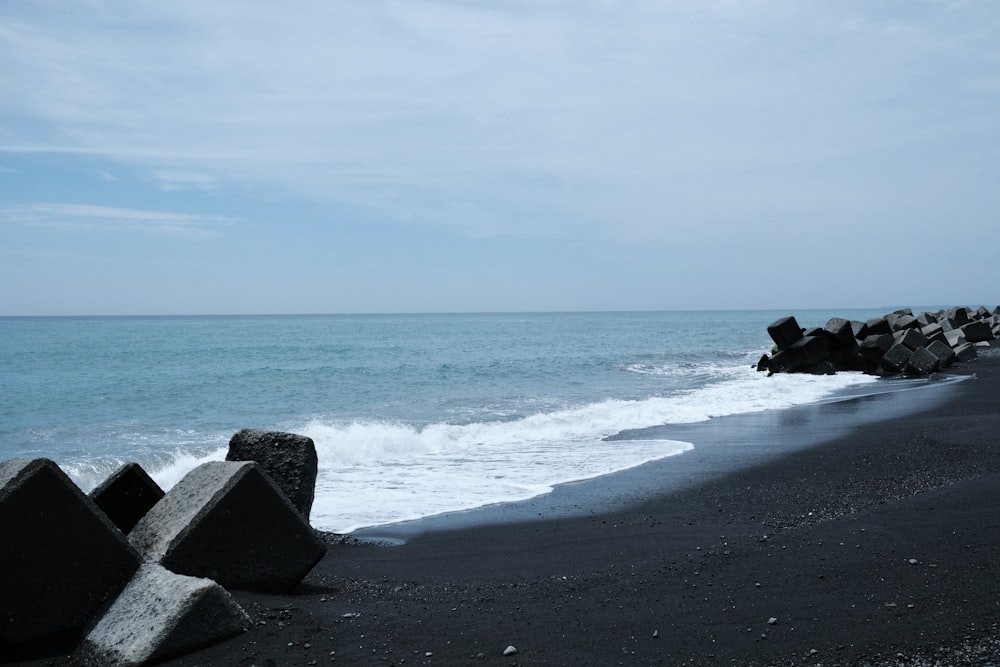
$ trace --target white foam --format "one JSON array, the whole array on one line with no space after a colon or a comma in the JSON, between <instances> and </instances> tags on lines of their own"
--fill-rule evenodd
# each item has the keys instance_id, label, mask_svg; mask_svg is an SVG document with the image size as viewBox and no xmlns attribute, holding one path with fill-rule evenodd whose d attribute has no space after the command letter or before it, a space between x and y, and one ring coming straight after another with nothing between
<instances>
[{"instance_id":1,"label":"white foam","mask_svg":"<svg viewBox=\"0 0 1000 667\"><path fill-rule=\"evenodd\" d=\"M199 465L211 461L220 461L225 459L228 447L224 447L203 455L198 455L183 451L177 451L174 456L166 465L147 471L152 479L164 490L169 490L189 472Z\"/></svg>"},{"instance_id":2,"label":"white foam","mask_svg":"<svg viewBox=\"0 0 1000 667\"><path fill-rule=\"evenodd\" d=\"M691 450L690 443L666 440L605 440L620 431L672 423L690 423L724 415L782 408L819 401L849 386L877 382L873 377L855 373L822 376L756 373L747 363L737 366L712 368L713 383L697 389L632 401L609 400L531 415L517 419L418 425L385 421L358 421L345 423L316 419L299 425L286 423L285 428L312 437L319 456L319 474L311 519L316 528L344 533L360 528L533 497L550 491L557 484L599 476ZM206 438L200 448L182 446L170 455L160 454L139 461L161 487L168 490L188 472L203 462L224 459L226 435L215 433ZM69 474L86 490L104 480L123 461L103 459L94 462L69 466ZM643 367L635 372L658 374L656 367ZM185 434L184 444L198 440L195 434Z\"/></svg>"},{"instance_id":3,"label":"white foam","mask_svg":"<svg viewBox=\"0 0 1000 667\"><path fill-rule=\"evenodd\" d=\"M779 408L817 401L847 386L876 381L872 377L847 372L833 376L777 375L770 377L745 367L729 369L729 380L700 389L637 401L612 400L534 415L515 420L456 424L436 423L423 426L381 422L330 423L314 419L300 431L314 439L321 463L312 517L315 527L338 532L531 497L550 491L555 484L603 475L690 450L690 443L659 440L604 440L619 431L671 423L689 423L724 415Z\"/></svg>"}]
</instances>

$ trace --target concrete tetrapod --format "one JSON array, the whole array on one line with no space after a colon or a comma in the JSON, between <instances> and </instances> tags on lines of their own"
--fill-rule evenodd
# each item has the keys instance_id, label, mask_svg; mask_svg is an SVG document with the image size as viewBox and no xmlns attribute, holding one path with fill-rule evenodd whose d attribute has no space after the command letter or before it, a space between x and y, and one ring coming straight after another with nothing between
<instances>
[{"instance_id":1,"label":"concrete tetrapod","mask_svg":"<svg viewBox=\"0 0 1000 667\"><path fill-rule=\"evenodd\" d=\"M211 578L227 588L268 592L287 592L296 586L326 552L326 546L263 469L254 462L215 461L202 464L190 472L163 497L130 532L129 540L146 559L158 562L175 573Z\"/></svg>"}]
</instances>

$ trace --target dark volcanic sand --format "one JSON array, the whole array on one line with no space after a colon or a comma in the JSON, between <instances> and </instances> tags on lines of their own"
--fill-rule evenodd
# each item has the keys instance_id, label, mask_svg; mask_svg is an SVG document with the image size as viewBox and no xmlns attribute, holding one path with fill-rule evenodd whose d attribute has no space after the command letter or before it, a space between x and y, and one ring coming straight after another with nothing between
<instances>
[{"instance_id":1,"label":"dark volcanic sand","mask_svg":"<svg viewBox=\"0 0 1000 667\"><path fill-rule=\"evenodd\" d=\"M184 665L470 664L535 665L693 664L700 665L1000 665L1000 348L992 348L954 372L978 377L954 384L936 383L909 392L648 431L642 437L673 437L694 442L694 451L629 473L567 487L536 503L367 532L406 538L406 545L336 544L292 596L234 593L257 623L248 633L167 664ZM551 507L581 507L595 501L610 510L567 518L520 520ZM501 655L509 644L517 648L515 655Z\"/></svg>"}]
</instances>

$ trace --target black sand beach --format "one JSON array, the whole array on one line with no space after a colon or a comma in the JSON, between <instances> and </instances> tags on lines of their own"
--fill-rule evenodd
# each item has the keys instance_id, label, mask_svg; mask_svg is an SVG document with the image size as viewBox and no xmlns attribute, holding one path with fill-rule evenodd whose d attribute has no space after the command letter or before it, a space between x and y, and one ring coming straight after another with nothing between
<instances>
[{"instance_id":1,"label":"black sand beach","mask_svg":"<svg viewBox=\"0 0 1000 667\"><path fill-rule=\"evenodd\" d=\"M234 593L256 623L246 634L169 663L176 666L369 664L376 665L1000 665L1000 348L994 347L953 372L977 377L957 383L933 382L915 390L679 427L664 427L628 436L673 438L694 442L694 451L620 475L566 487L537 501L367 532L406 541L393 547L359 543L332 544L327 555L291 596ZM75 664L61 657L35 664Z\"/></svg>"}]
</instances>

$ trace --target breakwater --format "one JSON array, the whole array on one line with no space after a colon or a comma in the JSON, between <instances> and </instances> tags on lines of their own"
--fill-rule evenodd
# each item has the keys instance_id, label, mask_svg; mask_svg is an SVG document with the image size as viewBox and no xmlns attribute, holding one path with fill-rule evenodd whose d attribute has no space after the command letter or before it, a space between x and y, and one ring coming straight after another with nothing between
<instances>
[{"instance_id":1,"label":"breakwater","mask_svg":"<svg viewBox=\"0 0 1000 667\"><path fill-rule=\"evenodd\" d=\"M863 322L834 317L822 327L802 328L793 316L782 317L766 328L774 344L771 355L764 355L757 364L757 370L770 372L828 374L848 370L883 376L900 375L924 376L947 367L957 361L963 361L976 357L978 344L987 344L1000 334L1000 305L992 311L981 305L977 308L957 307L935 312L920 312L916 314L908 307Z\"/></svg>"}]
</instances>

